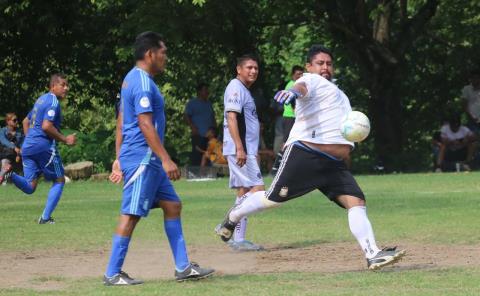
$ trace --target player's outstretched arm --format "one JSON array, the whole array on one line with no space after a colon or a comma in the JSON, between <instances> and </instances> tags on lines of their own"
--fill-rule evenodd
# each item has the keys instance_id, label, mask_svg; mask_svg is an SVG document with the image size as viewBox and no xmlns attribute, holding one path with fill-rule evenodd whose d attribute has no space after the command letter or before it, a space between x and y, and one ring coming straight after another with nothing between
<instances>
[{"instance_id":1,"label":"player's outstretched arm","mask_svg":"<svg viewBox=\"0 0 480 296\"><path fill-rule=\"evenodd\" d=\"M45 119L42 123L42 130L51 138L59 142L62 142L69 146L75 145L76 141L76 134L71 134L67 136L65 136L57 130L52 121L46 120Z\"/></svg>"},{"instance_id":2,"label":"player's outstretched arm","mask_svg":"<svg viewBox=\"0 0 480 296\"><path fill-rule=\"evenodd\" d=\"M308 91L305 84L303 82L301 83L295 84L293 87L287 90L282 90L277 92L274 97L274 100L282 104L288 104L295 101L296 99L300 99L306 95Z\"/></svg>"},{"instance_id":3,"label":"player's outstretched arm","mask_svg":"<svg viewBox=\"0 0 480 296\"><path fill-rule=\"evenodd\" d=\"M142 113L138 115L138 123L141 130L149 146L154 153L161 159L163 167L168 176L172 180L178 180L180 177L180 173L177 166L171 159L168 153L161 142L156 130L152 122L152 113Z\"/></svg>"}]
</instances>

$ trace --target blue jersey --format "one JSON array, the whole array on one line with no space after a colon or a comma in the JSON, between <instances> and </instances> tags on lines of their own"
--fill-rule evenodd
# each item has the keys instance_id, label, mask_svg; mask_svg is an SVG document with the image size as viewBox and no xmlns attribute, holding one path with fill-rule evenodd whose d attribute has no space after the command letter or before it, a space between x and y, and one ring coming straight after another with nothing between
<instances>
[{"instance_id":1,"label":"blue jersey","mask_svg":"<svg viewBox=\"0 0 480 296\"><path fill-rule=\"evenodd\" d=\"M122 169L137 167L141 164L148 165L153 167L162 168L161 161L150 149L142 132L139 127L138 120L138 115L144 113L152 113L152 122L162 143L164 140L165 120L164 107L164 99L155 83L150 75L138 67L134 67L126 76L123 82L121 92L121 108L123 116L122 134L123 138L119 159L121 164Z\"/></svg>"},{"instance_id":2,"label":"blue jersey","mask_svg":"<svg viewBox=\"0 0 480 296\"><path fill-rule=\"evenodd\" d=\"M56 149L56 145L55 140L49 137L42 129L42 124L44 120L52 121L55 128L60 131L60 125L62 120L60 103L55 95L49 92L39 97L35 103L33 109L28 113L29 124L29 128L22 147L22 155L32 155L47 151L52 149Z\"/></svg>"}]
</instances>

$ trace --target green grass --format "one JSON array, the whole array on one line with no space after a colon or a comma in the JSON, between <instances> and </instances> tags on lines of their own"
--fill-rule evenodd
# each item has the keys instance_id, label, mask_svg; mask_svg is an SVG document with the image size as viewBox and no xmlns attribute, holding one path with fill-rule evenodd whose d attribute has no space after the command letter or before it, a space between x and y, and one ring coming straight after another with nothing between
<instances>
[{"instance_id":1,"label":"green grass","mask_svg":"<svg viewBox=\"0 0 480 296\"><path fill-rule=\"evenodd\" d=\"M37 281L54 281L60 283L63 289L52 291L42 291L27 289L0 289L0 295L133 295L137 294L186 295L463 295L478 295L480 291L480 266L442 269L403 269L381 273L361 272L329 273L296 273L260 274L217 276L208 281L182 284L164 280L150 281L140 287L116 288L105 288L99 283L101 275L89 278L75 280L61 277L41 278ZM398 243L407 242L423 244L465 244L478 245L480 234L478 207L480 188L479 173L465 174L406 174L378 176L359 176L357 180L367 196L368 211L378 242ZM25 195L12 186L0 187L1 218L0 237L0 252L31 251L46 249L85 251L110 248L111 236L117 220L121 196L121 187L104 182L76 182L67 185L54 217L60 222L53 226L42 227L34 223L42 211L49 184L42 182L33 196ZM291 201L280 208L260 214L249 222L249 237L257 243L301 246L320 243L355 242L348 228L348 222L344 211L330 202L318 192L312 192L308 196ZM189 245L214 245L219 243L212 233L212 229L221 219L233 201L233 192L227 188L227 179L208 182L194 182L178 181L175 186L183 201L183 221L185 236ZM148 243L164 241L161 210L153 210L147 219L142 220L135 232L135 241Z\"/></svg>"}]
</instances>

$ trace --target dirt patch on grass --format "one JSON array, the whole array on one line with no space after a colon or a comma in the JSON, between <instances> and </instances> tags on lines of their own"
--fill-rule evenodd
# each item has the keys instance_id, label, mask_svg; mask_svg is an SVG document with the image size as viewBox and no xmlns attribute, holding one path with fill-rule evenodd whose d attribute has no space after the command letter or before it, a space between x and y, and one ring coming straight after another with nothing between
<instances>
[{"instance_id":1,"label":"dirt patch on grass","mask_svg":"<svg viewBox=\"0 0 480 296\"><path fill-rule=\"evenodd\" d=\"M353 242L347 243L310 243L303 246L285 245L267 245L265 251L257 252L234 252L221 243L209 246L189 246L190 259L203 265L215 268L218 275L229 275L292 272L312 272L325 273L357 271L366 271L366 263L358 246ZM30 252L0 252L0 288L29 288L39 290L59 290L67 288L69 281L84 278L97 278L100 284L108 259L109 249L85 252L80 252L52 250L37 250ZM480 266L480 256L475 256L480 248L480 245L423 245L415 243L398 246L407 250L407 255L402 262L383 270L396 271L415 269L427 269L453 267L467 267ZM133 276L146 280L173 279L174 263L167 243L156 245L132 242L125 264L124 269Z\"/></svg>"}]
</instances>

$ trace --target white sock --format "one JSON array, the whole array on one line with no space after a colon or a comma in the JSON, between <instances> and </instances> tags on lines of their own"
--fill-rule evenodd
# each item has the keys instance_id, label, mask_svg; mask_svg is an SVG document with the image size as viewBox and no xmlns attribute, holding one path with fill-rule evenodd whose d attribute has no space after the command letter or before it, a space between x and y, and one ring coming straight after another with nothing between
<instances>
[{"instance_id":1,"label":"white sock","mask_svg":"<svg viewBox=\"0 0 480 296\"><path fill-rule=\"evenodd\" d=\"M233 236L233 240L236 242L240 242L245 240L246 233L248 221L247 217L242 217L244 218L241 218L237 225L236 225Z\"/></svg>"},{"instance_id":2,"label":"white sock","mask_svg":"<svg viewBox=\"0 0 480 296\"><path fill-rule=\"evenodd\" d=\"M365 254L366 258L372 258L380 251L376 244L374 235L372 227L366 213L366 206L357 206L349 209L348 214L349 226L352 233L356 238L361 247Z\"/></svg>"},{"instance_id":3,"label":"white sock","mask_svg":"<svg viewBox=\"0 0 480 296\"><path fill-rule=\"evenodd\" d=\"M245 240L247 226L248 222L247 217L243 217L237 224L233 235L233 239L235 242L239 242ZM251 192L247 192L247 193L241 196L237 196L235 203L235 206L237 206L243 202L247 197L251 195Z\"/></svg>"},{"instance_id":4,"label":"white sock","mask_svg":"<svg viewBox=\"0 0 480 296\"><path fill-rule=\"evenodd\" d=\"M265 191L258 191L253 193L247 198L245 199L231 211L229 217L230 221L238 223L242 217L248 216L255 213L259 212L267 208L275 207L280 205L282 203L278 203L267 200L265 196Z\"/></svg>"}]
</instances>

